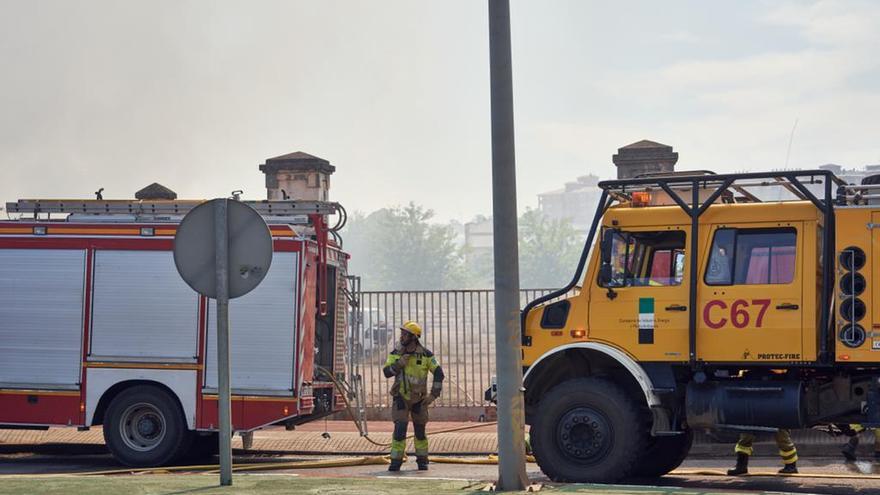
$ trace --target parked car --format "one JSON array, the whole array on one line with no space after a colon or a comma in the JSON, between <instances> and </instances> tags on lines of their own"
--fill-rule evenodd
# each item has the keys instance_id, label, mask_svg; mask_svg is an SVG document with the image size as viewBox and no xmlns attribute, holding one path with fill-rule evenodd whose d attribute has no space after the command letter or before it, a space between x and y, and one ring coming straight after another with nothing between
<instances>
[{"instance_id":1,"label":"parked car","mask_svg":"<svg viewBox=\"0 0 880 495\"><path fill-rule=\"evenodd\" d=\"M389 341L393 337L393 333L392 325L388 323L383 310L379 308L364 308L358 315L360 320L358 327L361 331L355 334L357 341L354 346L355 352L367 355L373 355L379 353L383 353L393 347L393 343Z\"/></svg>"}]
</instances>

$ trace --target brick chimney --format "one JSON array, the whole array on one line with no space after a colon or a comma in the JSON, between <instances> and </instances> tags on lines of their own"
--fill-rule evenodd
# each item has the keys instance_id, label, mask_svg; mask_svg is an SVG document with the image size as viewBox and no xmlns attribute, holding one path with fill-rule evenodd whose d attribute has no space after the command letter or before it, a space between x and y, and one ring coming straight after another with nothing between
<instances>
[{"instance_id":1,"label":"brick chimney","mask_svg":"<svg viewBox=\"0 0 880 495\"><path fill-rule=\"evenodd\" d=\"M267 159L259 168L266 176L267 200L293 199L298 200L329 201L329 176L335 172L335 168L328 161L303 152L295 152L289 154Z\"/></svg>"},{"instance_id":2,"label":"brick chimney","mask_svg":"<svg viewBox=\"0 0 880 495\"><path fill-rule=\"evenodd\" d=\"M618 153L613 155L612 159L617 168L617 179L624 179L631 178L641 175L662 172L673 172L679 154L670 146L647 140L643 140L618 149Z\"/></svg>"}]
</instances>

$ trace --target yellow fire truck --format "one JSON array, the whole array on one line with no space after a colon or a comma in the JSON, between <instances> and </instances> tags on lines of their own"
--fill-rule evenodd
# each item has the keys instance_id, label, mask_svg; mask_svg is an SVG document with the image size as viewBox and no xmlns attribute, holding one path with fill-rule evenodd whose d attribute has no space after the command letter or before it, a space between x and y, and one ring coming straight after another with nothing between
<instances>
[{"instance_id":1,"label":"yellow fire truck","mask_svg":"<svg viewBox=\"0 0 880 495\"><path fill-rule=\"evenodd\" d=\"M763 431L854 423L880 427L880 310L880 290L874 293L872 281L880 279L880 231L880 188L870 177L861 185L848 185L827 170L716 175L710 172L685 172L600 182L601 198L574 278L568 286L529 303L523 311L522 344L526 413L533 451L542 470L554 480L611 482L630 476L662 476L677 467L688 454L695 430Z\"/></svg>"}]
</instances>

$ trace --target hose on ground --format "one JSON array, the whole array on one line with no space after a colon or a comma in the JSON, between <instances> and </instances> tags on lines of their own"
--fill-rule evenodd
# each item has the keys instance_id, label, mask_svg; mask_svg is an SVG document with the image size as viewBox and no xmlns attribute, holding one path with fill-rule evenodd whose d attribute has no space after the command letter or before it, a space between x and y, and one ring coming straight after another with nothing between
<instances>
[{"instance_id":1,"label":"hose on ground","mask_svg":"<svg viewBox=\"0 0 880 495\"><path fill-rule=\"evenodd\" d=\"M389 463L388 456L367 456L363 457L284 462L233 464L233 472L292 469L308 469L357 466L362 465L380 465ZM177 466L120 469L52 474L31 475L25 474L0 475L0 479L13 478L80 476L97 476L131 474L144 474L148 473L163 474L186 472L211 472L219 469L219 464L207 464L203 465Z\"/></svg>"},{"instance_id":2,"label":"hose on ground","mask_svg":"<svg viewBox=\"0 0 880 495\"><path fill-rule=\"evenodd\" d=\"M848 479L871 480L880 480L880 475L866 474L844 474L822 473L802 473L788 474L773 472L751 472L735 477L780 477L803 478L832 479ZM668 475L691 476L717 476L732 477L724 471L716 470L682 469L684 470L674 470Z\"/></svg>"},{"instance_id":3,"label":"hose on ground","mask_svg":"<svg viewBox=\"0 0 880 495\"><path fill-rule=\"evenodd\" d=\"M349 458L278 462L262 462L233 465L233 472L242 472L297 469L310 469L372 465L387 465L390 461L390 457L386 455ZM132 474L161 474L199 472L212 473L219 470L219 464L137 468L118 469L67 473L30 475L26 474L0 475L0 479L16 478L79 476L102 476ZM430 455L429 460L434 463L443 464L468 464L472 465L489 464L497 464L498 460L497 456L490 456L483 458L438 457Z\"/></svg>"},{"instance_id":4,"label":"hose on ground","mask_svg":"<svg viewBox=\"0 0 880 495\"><path fill-rule=\"evenodd\" d=\"M368 433L364 432L362 426L357 420L352 407L348 399L348 393L351 389L346 385L340 382L330 371L325 368L320 366L316 366L324 375L328 376L340 391L348 413L353 422L356 426L360 435L370 443L379 447L390 447L391 443L381 443L374 440L369 437ZM498 422L484 422L473 425L469 425L429 432L432 435L442 434L495 425ZM411 439L415 435L409 435L406 439Z\"/></svg>"}]
</instances>

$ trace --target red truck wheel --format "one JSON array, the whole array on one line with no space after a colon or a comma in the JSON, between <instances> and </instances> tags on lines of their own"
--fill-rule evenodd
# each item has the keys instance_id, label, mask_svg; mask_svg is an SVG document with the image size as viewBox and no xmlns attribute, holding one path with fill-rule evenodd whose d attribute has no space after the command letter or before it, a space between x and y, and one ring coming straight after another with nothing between
<instances>
[{"instance_id":1,"label":"red truck wheel","mask_svg":"<svg viewBox=\"0 0 880 495\"><path fill-rule=\"evenodd\" d=\"M140 385L125 390L114 398L106 412L103 431L106 444L113 455L118 461L128 466L139 467L147 467L165 465L174 461L183 453L187 452L191 438L181 409L176 399L163 389L154 386Z\"/></svg>"}]
</instances>

